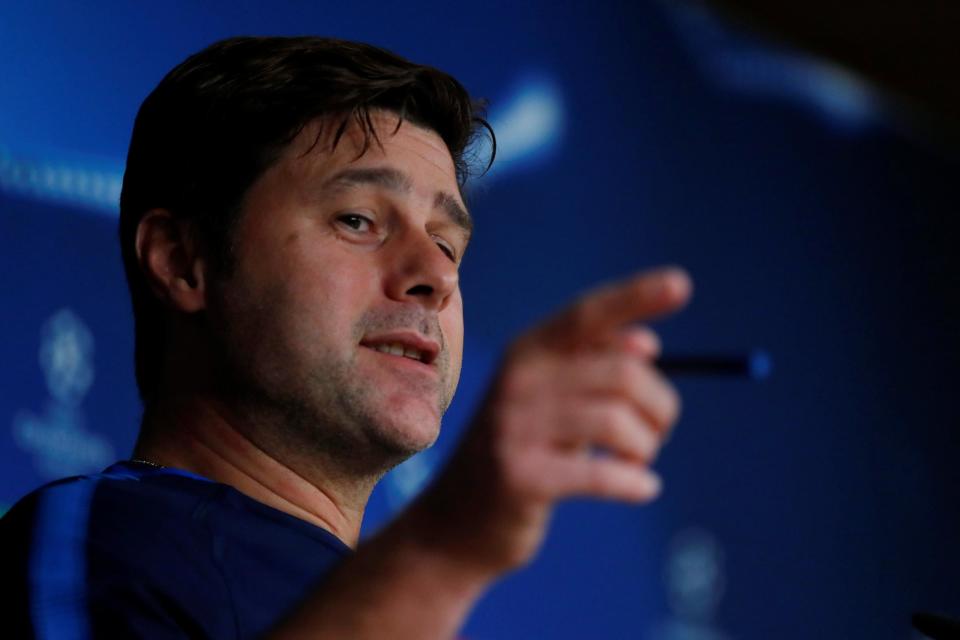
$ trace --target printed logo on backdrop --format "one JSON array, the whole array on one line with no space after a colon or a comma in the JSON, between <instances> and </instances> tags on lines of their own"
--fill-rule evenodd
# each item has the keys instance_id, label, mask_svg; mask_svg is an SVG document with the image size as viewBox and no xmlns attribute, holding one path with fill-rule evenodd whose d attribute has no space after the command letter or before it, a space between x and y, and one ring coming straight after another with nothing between
<instances>
[{"instance_id":1,"label":"printed logo on backdrop","mask_svg":"<svg viewBox=\"0 0 960 640\"><path fill-rule=\"evenodd\" d=\"M491 180L503 175L537 167L552 159L559 150L564 134L566 115L564 100L559 84L548 74L536 72L528 72L516 82L514 87L503 99L495 101L488 120L495 132L497 140L496 159L489 171L482 176L482 180ZM482 162L486 161L492 151L489 138L481 136L471 154Z\"/></svg>"},{"instance_id":2,"label":"printed logo on backdrop","mask_svg":"<svg viewBox=\"0 0 960 640\"><path fill-rule=\"evenodd\" d=\"M12 435L17 446L32 456L36 470L45 480L99 471L115 459L114 449L107 439L86 429L82 403L94 381L94 338L86 324L70 309L61 309L52 315L42 326L39 354L39 365L43 371L48 394L44 408L39 414L23 408L15 415L12 425Z\"/></svg>"},{"instance_id":3,"label":"printed logo on backdrop","mask_svg":"<svg viewBox=\"0 0 960 640\"><path fill-rule=\"evenodd\" d=\"M689 528L674 535L671 541L664 571L664 579L670 611L670 615L658 624L645 636L646 640L729 640L730 636L716 626L715 618L726 587L723 549L714 536L705 530L698 528Z\"/></svg>"},{"instance_id":4,"label":"printed logo on backdrop","mask_svg":"<svg viewBox=\"0 0 960 640\"><path fill-rule=\"evenodd\" d=\"M54 154L14 153L0 145L0 191L26 196L38 200L76 207L81 210L100 212L116 216L122 183L122 166L115 162L59 151Z\"/></svg>"},{"instance_id":5,"label":"printed logo on backdrop","mask_svg":"<svg viewBox=\"0 0 960 640\"><path fill-rule=\"evenodd\" d=\"M749 95L785 101L806 106L834 130L855 134L866 131L880 122L885 109L883 101L874 89L861 78L838 65L801 51L774 44L738 29L702 3L662 3L685 44L707 79L727 89Z\"/></svg>"}]
</instances>

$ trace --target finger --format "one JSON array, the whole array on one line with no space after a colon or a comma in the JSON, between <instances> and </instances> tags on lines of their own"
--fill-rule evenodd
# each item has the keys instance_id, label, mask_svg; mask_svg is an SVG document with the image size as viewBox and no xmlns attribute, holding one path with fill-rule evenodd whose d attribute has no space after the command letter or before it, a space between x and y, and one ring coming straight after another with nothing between
<instances>
[{"instance_id":1,"label":"finger","mask_svg":"<svg viewBox=\"0 0 960 640\"><path fill-rule=\"evenodd\" d=\"M591 396L610 397L625 401L658 431L667 432L679 417L681 403L679 394L669 380L652 365L631 355L617 354L584 354L569 358L554 358L550 364L543 362L539 392L548 389L554 398L582 398L587 399Z\"/></svg>"},{"instance_id":2,"label":"finger","mask_svg":"<svg viewBox=\"0 0 960 640\"><path fill-rule=\"evenodd\" d=\"M574 448L601 447L613 454L632 461L648 464L654 460L660 448L661 438L656 429L644 421L625 402L609 401L565 403L558 414L558 418L549 428L548 436L554 443Z\"/></svg>"},{"instance_id":3,"label":"finger","mask_svg":"<svg viewBox=\"0 0 960 640\"><path fill-rule=\"evenodd\" d=\"M585 496L640 503L650 501L659 495L662 485L659 475L643 465L614 458L601 458L585 456L551 456L542 452L529 460L524 470L527 490L542 498L551 500L575 496Z\"/></svg>"},{"instance_id":4,"label":"finger","mask_svg":"<svg viewBox=\"0 0 960 640\"><path fill-rule=\"evenodd\" d=\"M653 361L660 357L663 348L660 342L660 337L652 328L639 325L624 328L613 334L608 334L590 346L599 351L618 351L629 354L648 361Z\"/></svg>"},{"instance_id":5,"label":"finger","mask_svg":"<svg viewBox=\"0 0 960 640\"><path fill-rule=\"evenodd\" d=\"M671 267L648 272L619 283L608 285L589 293L543 326L538 333L540 339L554 346L567 347L593 342L599 337L632 322L648 320L677 310L685 304L691 295L692 283L686 272L678 268Z\"/></svg>"}]
</instances>

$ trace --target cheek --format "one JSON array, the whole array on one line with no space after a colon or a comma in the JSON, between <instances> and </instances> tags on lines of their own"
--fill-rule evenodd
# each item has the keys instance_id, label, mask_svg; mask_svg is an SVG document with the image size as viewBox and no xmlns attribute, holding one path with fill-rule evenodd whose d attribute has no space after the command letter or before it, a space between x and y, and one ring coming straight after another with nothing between
<instances>
[{"instance_id":1,"label":"cheek","mask_svg":"<svg viewBox=\"0 0 960 640\"><path fill-rule=\"evenodd\" d=\"M450 357L451 373L451 378L456 381L459 376L462 362L464 330L462 299L459 290L451 300L448 306L443 312L440 319L441 327Z\"/></svg>"},{"instance_id":2,"label":"cheek","mask_svg":"<svg viewBox=\"0 0 960 640\"><path fill-rule=\"evenodd\" d=\"M247 310L253 315L261 318L264 330L271 329L288 347L306 354L339 350L345 346L349 347L356 323L369 299L369 291L372 275L355 262L343 259L336 246L320 246L317 242L309 251L303 241L287 243L281 255L259 260L252 270L250 264L245 265L246 276Z\"/></svg>"},{"instance_id":3,"label":"cheek","mask_svg":"<svg viewBox=\"0 0 960 640\"><path fill-rule=\"evenodd\" d=\"M356 324L368 307L371 299L371 283L376 281L374 276L358 266L336 261L310 260L301 263L286 274L285 281L287 308L297 316L297 321L328 338L346 339L352 337L356 329Z\"/></svg>"}]
</instances>

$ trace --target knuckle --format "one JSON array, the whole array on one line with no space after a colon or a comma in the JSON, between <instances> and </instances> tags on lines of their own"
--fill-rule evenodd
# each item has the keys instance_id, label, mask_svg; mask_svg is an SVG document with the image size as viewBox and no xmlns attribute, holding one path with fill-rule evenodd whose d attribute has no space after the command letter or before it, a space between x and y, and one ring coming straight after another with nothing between
<instances>
[{"instance_id":1,"label":"knuckle","mask_svg":"<svg viewBox=\"0 0 960 640\"><path fill-rule=\"evenodd\" d=\"M682 408L682 401L680 395L673 385L666 383L664 386L664 393L663 426L668 427L674 424L679 418Z\"/></svg>"},{"instance_id":2,"label":"knuckle","mask_svg":"<svg viewBox=\"0 0 960 640\"><path fill-rule=\"evenodd\" d=\"M630 337L632 347L645 358L652 358L657 356L662 350L662 345L658 334L648 327L643 326L632 329Z\"/></svg>"},{"instance_id":3,"label":"knuckle","mask_svg":"<svg viewBox=\"0 0 960 640\"><path fill-rule=\"evenodd\" d=\"M590 297L582 296L562 314L559 327L562 331L577 335L585 333L593 323L594 319L594 312Z\"/></svg>"},{"instance_id":4,"label":"knuckle","mask_svg":"<svg viewBox=\"0 0 960 640\"><path fill-rule=\"evenodd\" d=\"M611 482L604 466L599 464L591 465L586 475L587 490L591 493L598 494L604 494L609 491Z\"/></svg>"},{"instance_id":5,"label":"knuckle","mask_svg":"<svg viewBox=\"0 0 960 640\"><path fill-rule=\"evenodd\" d=\"M660 437L658 429L651 425L649 421L638 418L631 434L631 442L636 448L640 459L648 463L652 461L656 456L660 445Z\"/></svg>"},{"instance_id":6,"label":"knuckle","mask_svg":"<svg viewBox=\"0 0 960 640\"><path fill-rule=\"evenodd\" d=\"M518 415L518 411L510 407L504 407L495 412L493 419L493 430L494 442L499 445L508 444L512 444L517 428L518 423L523 420ZM500 447L495 452L502 458L507 451Z\"/></svg>"},{"instance_id":7,"label":"knuckle","mask_svg":"<svg viewBox=\"0 0 960 640\"><path fill-rule=\"evenodd\" d=\"M650 350L654 353L659 353L662 349L662 342L658 333L649 327L642 327L642 331L645 339L649 341Z\"/></svg>"},{"instance_id":8,"label":"knuckle","mask_svg":"<svg viewBox=\"0 0 960 640\"><path fill-rule=\"evenodd\" d=\"M611 405L600 410L598 420L598 435L602 438L608 441L612 441L623 435L628 431L629 421L624 410L620 407L615 405Z\"/></svg>"},{"instance_id":9,"label":"knuckle","mask_svg":"<svg viewBox=\"0 0 960 640\"><path fill-rule=\"evenodd\" d=\"M676 421L679 415L680 397L674 386L660 374L651 368L648 373L646 384L650 386L650 399L647 403L647 412L655 427L661 430L666 430Z\"/></svg>"},{"instance_id":10,"label":"knuckle","mask_svg":"<svg viewBox=\"0 0 960 640\"><path fill-rule=\"evenodd\" d=\"M623 491L623 474L618 468L616 464L603 461L598 461L591 466L587 477L587 481L589 488L589 492L595 496L609 498L617 497L621 495Z\"/></svg>"},{"instance_id":11,"label":"knuckle","mask_svg":"<svg viewBox=\"0 0 960 640\"><path fill-rule=\"evenodd\" d=\"M501 372L498 387L502 396L508 399L522 398L537 386L541 373L533 361L529 358L514 358L507 361Z\"/></svg>"},{"instance_id":12,"label":"knuckle","mask_svg":"<svg viewBox=\"0 0 960 640\"><path fill-rule=\"evenodd\" d=\"M510 399L521 395L529 384L524 369L517 367L507 367L502 374L498 384L500 395L505 399Z\"/></svg>"},{"instance_id":13,"label":"knuckle","mask_svg":"<svg viewBox=\"0 0 960 640\"><path fill-rule=\"evenodd\" d=\"M643 384L643 375L642 368L635 359L628 356L617 356L612 366L615 383L620 391L629 395L633 395L633 390Z\"/></svg>"},{"instance_id":14,"label":"knuckle","mask_svg":"<svg viewBox=\"0 0 960 640\"><path fill-rule=\"evenodd\" d=\"M638 433L637 441L641 452L641 456L644 461L649 462L655 458L659 447L659 438L655 435L655 431L648 426L644 424Z\"/></svg>"},{"instance_id":15,"label":"knuckle","mask_svg":"<svg viewBox=\"0 0 960 640\"><path fill-rule=\"evenodd\" d=\"M508 456L512 458L515 453L514 448L528 446L540 437L540 430L534 427L542 417L542 411L535 405L520 403L508 403L499 408L495 416L493 433L497 443L507 446L501 453L504 457Z\"/></svg>"},{"instance_id":16,"label":"knuckle","mask_svg":"<svg viewBox=\"0 0 960 640\"><path fill-rule=\"evenodd\" d=\"M632 280L629 286L629 294L635 298L649 298L656 285L654 274L646 273Z\"/></svg>"},{"instance_id":17,"label":"knuckle","mask_svg":"<svg viewBox=\"0 0 960 640\"><path fill-rule=\"evenodd\" d=\"M662 440L659 433L655 429L649 428L644 429L640 437L643 449L643 460L648 464L652 463L660 452L660 447Z\"/></svg>"},{"instance_id":18,"label":"knuckle","mask_svg":"<svg viewBox=\"0 0 960 640\"><path fill-rule=\"evenodd\" d=\"M501 477L504 484L511 490L515 490L524 486L527 482L527 465L518 464L518 457L514 455L511 447L507 446L500 446L498 452L498 459Z\"/></svg>"}]
</instances>

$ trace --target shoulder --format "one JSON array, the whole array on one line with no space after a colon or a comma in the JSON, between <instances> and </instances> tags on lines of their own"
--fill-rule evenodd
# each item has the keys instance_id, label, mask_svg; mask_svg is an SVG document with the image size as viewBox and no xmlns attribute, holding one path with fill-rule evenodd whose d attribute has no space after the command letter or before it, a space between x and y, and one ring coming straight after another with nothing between
<instances>
[{"instance_id":1,"label":"shoulder","mask_svg":"<svg viewBox=\"0 0 960 640\"><path fill-rule=\"evenodd\" d=\"M110 619L111 630L150 633L163 638L160 627L182 628L189 624L190 612L177 603L177 593L204 593L206 604L229 610L229 604L219 571L209 557L209 537L203 527L190 526L191 515L224 487L200 478L167 474L160 478L122 464L98 474L70 478L48 484L23 498L0 521L0 553L13 568L1 577L7 593L22 593L10 614L22 616L27 611L33 623L49 625L83 616L90 628L104 630L100 622ZM179 618L175 625L169 617ZM122 613L113 609L122 605Z\"/></svg>"},{"instance_id":2,"label":"shoulder","mask_svg":"<svg viewBox=\"0 0 960 640\"><path fill-rule=\"evenodd\" d=\"M56 624L62 620L82 619L97 637L166 637L164 631L203 637L255 637L291 608L350 551L330 533L256 501L227 486L185 472L121 463L100 474L66 479L45 486L25 497L0 522L0 556L16 568L0 575L0 591L23 594L17 602L0 600L0 615L19 624Z\"/></svg>"},{"instance_id":3,"label":"shoulder","mask_svg":"<svg viewBox=\"0 0 960 640\"><path fill-rule=\"evenodd\" d=\"M191 531L182 524L203 504L213 498L224 487L195 476L176 474L161 475L138 472L122 462L98 474L67 478L46 485L25 496L0 521L0 541L9 544L21 538L31 542L34 549L55 542L60 544L81 543L88 547L102 547L116 553L131 545L136 546L139 540L172 535L178 539Z\"/></svg>"}]
</instances>

